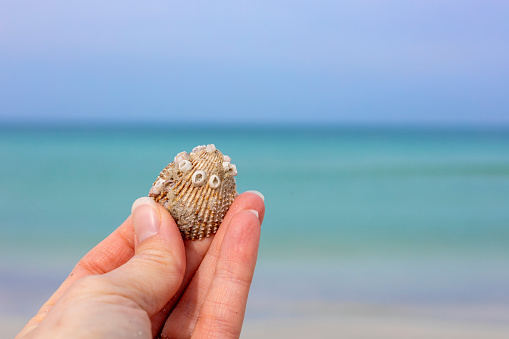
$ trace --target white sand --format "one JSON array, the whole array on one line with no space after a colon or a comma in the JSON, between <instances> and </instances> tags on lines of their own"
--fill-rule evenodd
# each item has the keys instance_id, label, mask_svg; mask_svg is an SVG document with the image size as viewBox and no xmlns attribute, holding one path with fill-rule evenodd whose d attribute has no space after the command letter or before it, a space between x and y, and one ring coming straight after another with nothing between
<instances>
[{"instance_id":1,"label":"white sand","mask_svg":"<svg viewBox=\"0 0 509 339\"><path fill-rule=\"evenodd\" d=\"M464 322L447 322L425 319L407 319L403 320L396 318L379 318L364 316L342 318L331 317L269 321L249 321L244 324L241 338L245 339L256 338L338 338L361 339L394 339L398 338L413 339L456 339L482 339L509 339L509 325L487 326L489 325Z\"/></svg>"},{"instance_id":2,"label":"white sand","mask_svg":"<svg viewBox=\"0 0 509 339\"><path fill-rule=\"evenodd\" d=\"M418 307L323 304L309 304L308 306L295 304L293 316L285 317L277 316L271 319L246 319L243 328L241 338L245 339L256 338L311 338L392 339L402 338L409 339L453 339L457 338L468 339L505 339L509 338L509 311L506 307L486 306L474 308L456 307Z\"/></svg>"},{"instance_id":3,"label":"white sand","mask_svg":"<svg viewBox=\"0 0 509 339\"><path fill-rule=\"evenodd\" d=\"M258 319L245 318L241 339L260 338L315 338L378 339L443 339L481 339L509 339L509 307L492 305L471 307L447 306L406 306L368 305L329 303L271 304L270 309L266 308L268 304L251 304L252 308L262 317ZM29 319L24 317L0 314L0 339L7 338L13 338L22 328ZM264 311L271 312L271 317L264 317Z\"/></svg>"},{"instance_id":4,"label":"white sand","mask_svg":"<svg viewBox=\"0 0 509 339\"><path fill-rule=\"evenodd\" d=\"M0 314L0 339L11 339L15 337L21 330L25 325L28 322L29 318L18 316L13 316L4 314Z\"/></svg>"}]
</instances>

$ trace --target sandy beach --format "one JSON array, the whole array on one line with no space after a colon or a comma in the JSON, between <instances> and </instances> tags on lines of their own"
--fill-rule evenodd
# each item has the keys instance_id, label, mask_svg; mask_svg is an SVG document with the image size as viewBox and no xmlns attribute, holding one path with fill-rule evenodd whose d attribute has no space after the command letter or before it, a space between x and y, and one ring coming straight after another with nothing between
<instances>
[{"instance_id":1,"label":"sandy beach","mask_svg":"<svg viewBox=\"0 0 509 339\"><path fill-rule=\"evenodd\" d=\"M435 320L415 318L402 320L396 317L382 318L367 316L356 316L340 318L329 316L319 318L313 318L257 322L255 321L246 322L241 337L245 339L256 338L337 338L360 339L394 339L398 338L413 339L451 339L460 338L465 339L470 338L501 339L509 337L509 325L490 326L466 322L446 322Z\"/></svg>"},{"instance_id":2,"label":"sandy beach","mask_svg":"<svg viewBox=\"0 0 509 339\"><path fill-rule=\"evenodd\" d=\"M246 319L241 337L245 339L254 338L345 338L366 339L375 338L382 339L407 338L416 339L433 338L437 339L472 338L509 338L509 311L506 307L488 306L478 306L474 308L466 308L455 306L435 306L431 307L403 306L335 304L319 303L307 303L298 305L284 305L293 309L293 315L288 317L281 316L274 319Z\"/></svg>"},{"instance_id":3,"label":"sandy beach","mask_svg":"<svg viewBox=\"0 0 509 339\"><path fill-rule=\"evenodd\" d=\"M0 334L0 338L14 338L16 334L18 334L28 321L30 319L20 316L14 316L6 314L0 314L0 327L2 330Z\"/></svg>"},{"instance_id":4,"label":"sandy beach","mask_svg":"<svg viewBox=\"0 0 509 339\"><path fill-rule=\"evenodd\" d=\"M457 306L428 307L368 305L313 303L285 304L273 305L272 311L276 310L278 314L271 318L258 318L248 316L245 320L241 337L245 339L266 338L306 338L393 339L397 338L414 339L432 338L437 339L470 339L501 339L509 337L509 308L493 306L478 306L474 308L461 308ZM0 317L0 326L3 330L0 338L13 338L24 325L27 319L20 316L11 316L3 313ZM253 305L252 310L261 312L265 306Z\"/></svg>"}]
</instances>

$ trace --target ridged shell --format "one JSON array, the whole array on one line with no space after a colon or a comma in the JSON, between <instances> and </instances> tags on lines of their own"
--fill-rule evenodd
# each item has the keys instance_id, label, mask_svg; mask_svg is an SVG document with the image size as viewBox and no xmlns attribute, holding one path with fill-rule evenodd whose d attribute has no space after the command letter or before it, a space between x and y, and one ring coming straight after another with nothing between
<instances>
[{"instance_id":1,"label":"ridged shell","mask_svg":"<svg viewBox=\"0 0 509 339\"><path fill-rule=\"evenodd\" d=\"M168 210L175 220L184 238L189 239L200 239L207 237L216 232L233 201L237 194L235 181L234 177L237 173L235 165L231 164L231 159L224 155L212 145L195 147L191 153L183 152L179 153L169 165L162 170L149 192L149 196Z\"/></svg>"}]
</instances>

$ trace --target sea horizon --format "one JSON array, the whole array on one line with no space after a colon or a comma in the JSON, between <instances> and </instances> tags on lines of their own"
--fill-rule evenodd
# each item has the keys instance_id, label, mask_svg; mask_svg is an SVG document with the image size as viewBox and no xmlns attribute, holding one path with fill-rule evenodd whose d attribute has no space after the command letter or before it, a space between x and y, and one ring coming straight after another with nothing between
<instances>
[{"instance_id":1,"label":"sea horizon","mask_svg":"<svg viewBox=\"0 0 509 339\"><path fill-rule=\"evenodd\" d=\"M265 121L250 120L240 121L233 119L229 121L225 120L217 121L210 120L200 121L188 121L184 119L176 120L159 120L144 119L136 120L130 119L122 121L115 119L108 120L90 119L92 120L80 119L75 120L38 118L30 120L26 118L20 119L0 119L0 130L39 129L70 130L93 129L101 130L106 129L116 130L131 129L163 129L174 128L200 131L206 129L213 129L218 130L222 129L267 130L347 130L358 131L367 130L404 131L462 131L466 132L481 131L509 131L509 123L478 122L456 121L381 121L337 121L307 120L297 119L293 121Z\"/></svg>"}]
</instances>

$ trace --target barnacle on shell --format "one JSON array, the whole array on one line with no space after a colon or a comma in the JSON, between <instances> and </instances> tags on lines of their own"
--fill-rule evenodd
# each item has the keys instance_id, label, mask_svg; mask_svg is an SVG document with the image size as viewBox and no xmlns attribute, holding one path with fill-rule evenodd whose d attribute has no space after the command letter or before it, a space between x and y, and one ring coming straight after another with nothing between
<instances>
[{"instance_id":1,"label":"barnacle on shell","mask_svg":"<svg viewBox=\"0 0 509 339\"><path fill-rule=\"evenodd\" d=\"M175 220L183 236L187 239L199 239L210 236L216 232L233 201L237 194L234 176L237 174L236 166L232 164L230 157L224 155L211 144L195 147L191 153L183 152L179 153L169 165L162 170L149 192L149 196L168 210Z\"/></svg>"}]
</instances>

